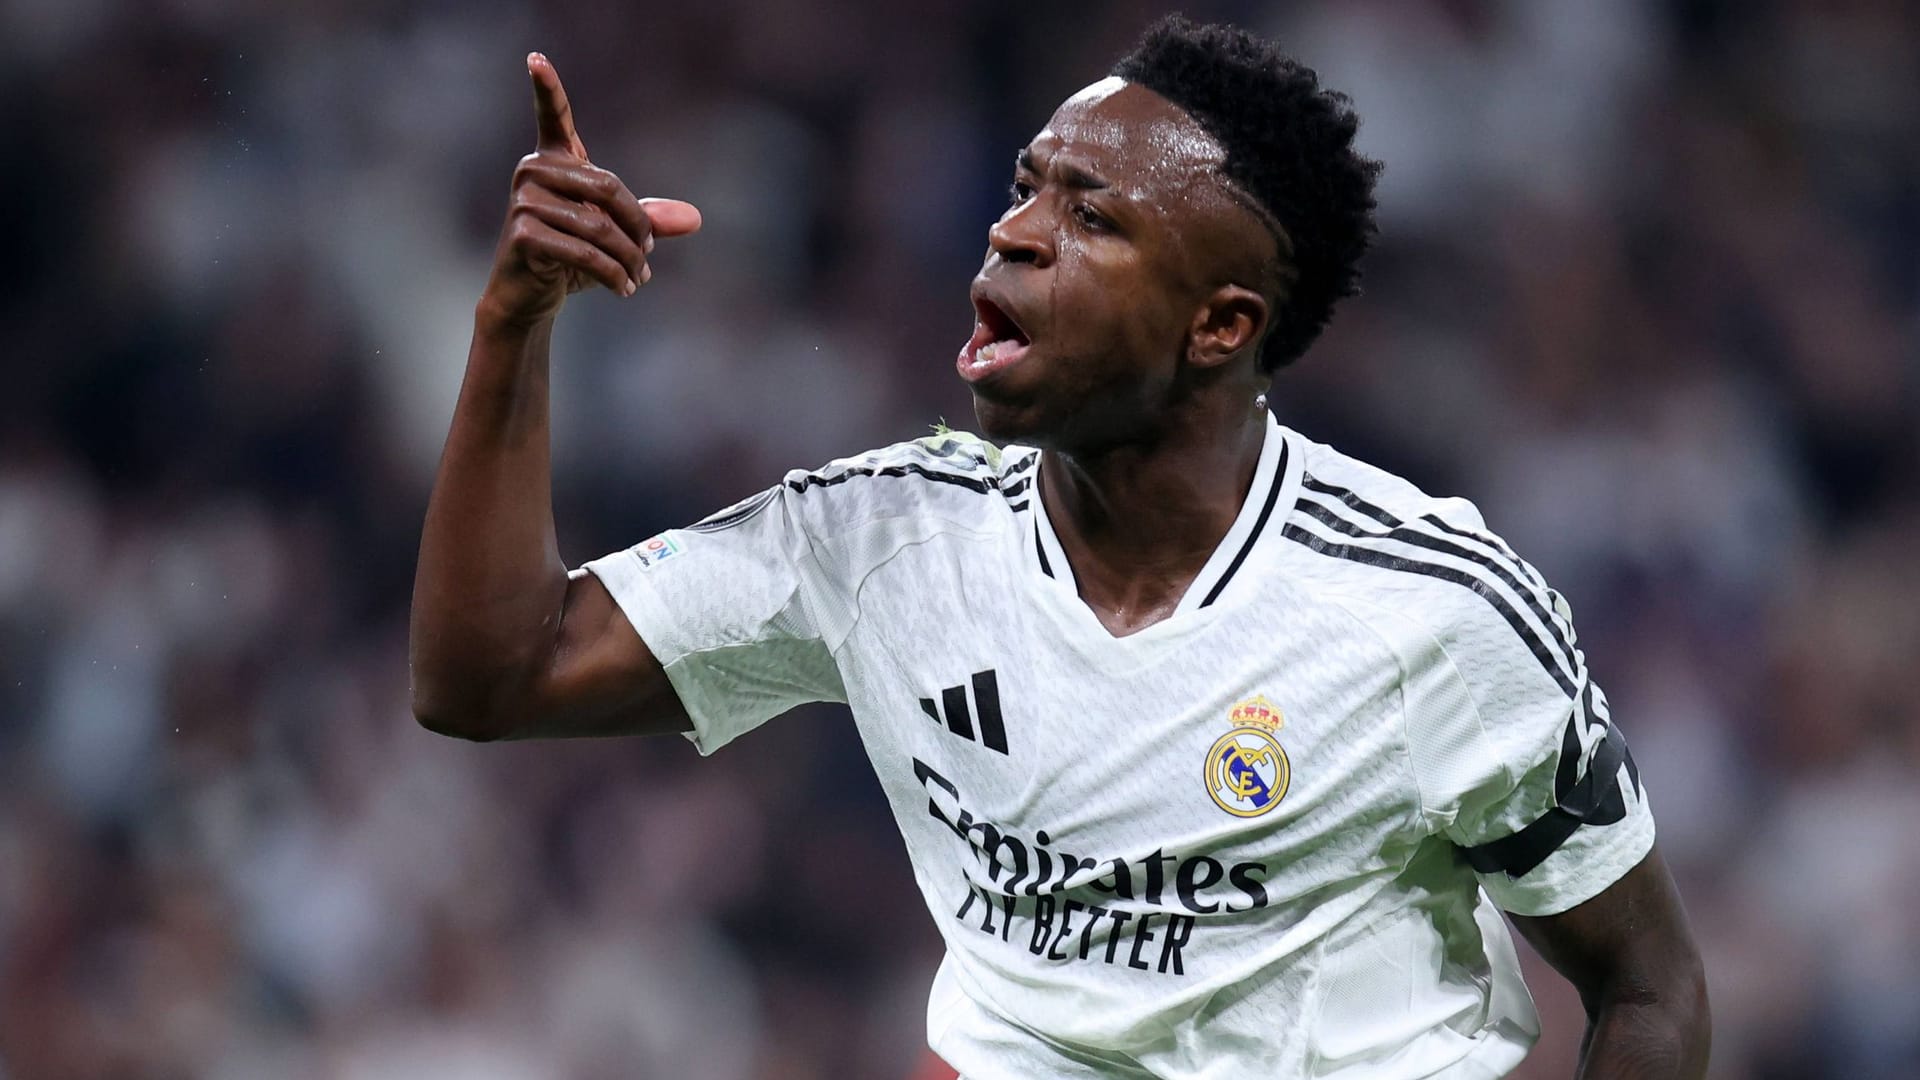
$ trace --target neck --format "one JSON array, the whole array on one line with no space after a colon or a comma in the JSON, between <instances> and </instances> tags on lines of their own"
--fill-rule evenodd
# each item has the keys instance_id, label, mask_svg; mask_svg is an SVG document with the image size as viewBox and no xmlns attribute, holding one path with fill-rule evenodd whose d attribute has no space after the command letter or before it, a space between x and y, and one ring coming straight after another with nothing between
<instances>
[{"instance_id":1,"label":"neck","mask_svg":"<svg viewBox=\"0 0 1920 1080\"><path fill-rule=\"evenodd\" d=\"M1115 633L1128 633L1168 616L1231 527L1246 498L1261 455L1269 420L1248 398L1236 398L1229 409L1211 409L1146 441L1085 453L1066 450L1047 450L1038 485L1049 519L1072 566L1081 596Z\"/></svg>"}]
</instances>

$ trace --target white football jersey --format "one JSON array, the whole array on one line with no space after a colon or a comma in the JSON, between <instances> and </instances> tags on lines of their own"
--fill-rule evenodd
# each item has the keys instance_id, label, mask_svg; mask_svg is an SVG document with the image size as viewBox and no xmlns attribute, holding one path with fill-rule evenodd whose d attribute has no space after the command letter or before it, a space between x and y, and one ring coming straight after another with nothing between
<instances>
[{"instance_id":1,"label":"white football jersey","mask_svg":"<svg viewBox=\"0 0 1920 1080\"><path fill-rule=\"evenodd\" d=\"M847 702L905 840L917 881L948 948L928 1005L929 1044L970 1080L1088 1077L1492 1078L1507 1074L1529 1050L1539 1029L1500 910L1555 914L1598 894L1648 854L1655 832L1635 768L1575 645L1567 604L1489 531L1470 502L1438 498L1273 423L1243 511L1170 617L1129 636L1113 638L1082 601L1036 490L1041 453L947 433L804 472L700 523L589 563L666 669L706 754L801 702Z\"/></svg>"}]
</instances>

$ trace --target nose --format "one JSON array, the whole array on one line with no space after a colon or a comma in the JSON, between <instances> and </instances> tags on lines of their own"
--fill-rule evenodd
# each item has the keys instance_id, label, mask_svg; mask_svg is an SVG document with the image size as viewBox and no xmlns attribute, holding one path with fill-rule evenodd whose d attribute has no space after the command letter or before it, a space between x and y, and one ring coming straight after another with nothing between
<instances>
[{"instance_id":1,"label":"nose","mask_svg":"<svg viewBox=\"0 0 1920 1080\"><path fill-rule=\"evenodd\" d=\"M1011 263L1028 263L1043 267L1052 261L1053 231L1040 197L1033 197L1007 211L988 231L989 249L1004 261Z\"/></svg>"}]
</instances>

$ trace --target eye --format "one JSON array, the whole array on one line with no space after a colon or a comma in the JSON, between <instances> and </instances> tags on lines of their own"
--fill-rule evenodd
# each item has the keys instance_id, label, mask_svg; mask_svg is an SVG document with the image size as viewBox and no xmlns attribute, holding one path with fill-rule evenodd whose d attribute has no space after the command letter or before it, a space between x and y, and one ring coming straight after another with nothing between
<instances>
[{"instance_id":1,"label":"eye","mask_svg":"<svg viewBox=\"0 0 1920 1080\"><path fill-rule=\"evenodd\" d=\"M1021 180L1015 180L1010 185L1008 189L1009 204L1013 206L1021 205L1033 196L1034 190L1032 186Z\"/></svg>"},{"instance_id":2,"label":"eye","mask_svg":"<svg viewBox=\"0 0 1920 1080\"><path fill-rule=\"evenodd\" d=\"M1085 202L1073 205L1072 212L1081 225L1091 230L1105 231L1111 227L1110 222L1102 215Z\"/></svg>"}]
</instances>

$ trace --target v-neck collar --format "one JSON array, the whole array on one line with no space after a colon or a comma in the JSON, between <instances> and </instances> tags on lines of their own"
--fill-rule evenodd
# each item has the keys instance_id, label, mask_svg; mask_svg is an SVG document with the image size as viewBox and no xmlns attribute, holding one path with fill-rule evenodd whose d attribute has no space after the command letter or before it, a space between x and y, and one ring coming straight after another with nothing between
<instances>
[{"instance_id":1,"label":"v-neck collar","mask_svg":"<svg viewBox=\"0 0 1920 1080\"><path fill-rule=\"evenodd\" d=\"M1302 466L1298 454L1291 451L1286 433L1269 412L1260 457L1246 497L1232 525L1183 594L1175 610L1164 619L1116 641L1142 636L1187 614L1213 606L1219 601L1263 536L1279 533L1283 520L1298 495ZM1100 621L1080 597L1072 569L1039 494L1039 470L1045 467L1043 454L1034 472L1032 507L1034 540L1030 548L1036 568L1073 599L1096 624Z\"/></svg>"}]
</instances>

